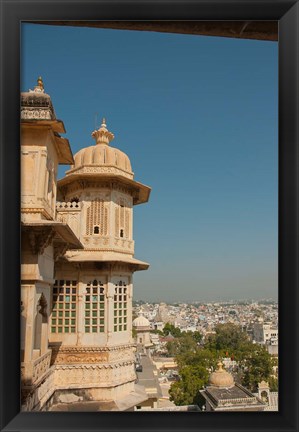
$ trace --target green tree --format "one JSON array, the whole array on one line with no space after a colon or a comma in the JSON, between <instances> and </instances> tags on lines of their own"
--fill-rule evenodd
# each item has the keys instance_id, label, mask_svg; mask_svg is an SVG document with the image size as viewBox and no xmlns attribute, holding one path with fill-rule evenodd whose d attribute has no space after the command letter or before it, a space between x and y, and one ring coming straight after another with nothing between
<instances>
[{"instance_id":1,"label":"green tree","mask_svg":"<svg viewBox=\"0 0 299 432\"><path fill-rule=\"evenodd\" d=\"M200 344L202 342L203 336L199 331L193 331L195 332L189 331L182 331L181 334L182 336L187 334L191 336L197 344Z\"/></svg>"},{"instance_id":2,"label":"green tree","mask_svg":"<svg viewBox=\"0 0 299 432\"><path fill-rule=\"evenodd\" d=\"M202 342L203 336L199 331L196 331L192 333L192 336L195 341L199 344Z\"/></svg>"},{"instance_id":3,"label":"green tree","mask_svg":"<svg viewBox=\"0 0 299 432\"><path fill-rule=\"evenodd\" d=\"M252 344L253 346L251 352L248 352L247 358L244 358L241 363L241 366L243 370L243 376L242 383L244 386L252 391L257 391L258 383L262 381L269 381L270 378L273 372L272 359L270 355L265 348L265 347Z\"/></svg>"},{"instance_id":4,"label":"green tree","mask_svg":"<svg viewBox=\"0 0 299 432\"><path fill-rule=\"evenodd\" d=\"M174 339L166 344L167 351L169 356L176 356L174 357L182 356L186 356L191 355L195 352L197 348L197 344L193 338L189 333L182 333L181 336ZM186 359L184 362L186 363Z\"/></svg>"},{"instance_id":5,"label":"green tree","mask_svg":"<svg viewBox=\"0 0 299 432\"><path fill-rule=\"evenodd\" d=\"M278 384L273 376L273 366L276 360L272 358L265 348L259 345L252 343L246 333L242 331L241 327L233 324L222 324L216 326L215 333L205 342L204 346L199 346L197 336L196 337L190 332L181 332L180 336L176 338L172 341L168 342L167 347L169 355L174 356L177 363L180 380L172 384L170 391L171 399L178 405L189 404L196 403L200 405L201 395L199 391L202 387L207 384L210 371L215 369L219 358L226 356L233 356L239 364L239 368L234 379L252 391L256 391L258 383L263 380L268 381L271 388L276 389Z\"/></svg>"},{"instance_id":6,"label":"green tree","mask_svg":"<svg viewBox=\"0 0 299 432\"><path fill-rule=\"evenodd\" d=\"M177 327L176 327L168 322L169 323L166 323L163 329L163 333L166 337L167 336L170 334L174 337L178 337L181 336L181 330Z\"/></svg>"},{"instance_id":7,"label":"green tree","mask_svg":"<svg viewBox=\"0 0 299 432\"><path fill-rule=\"evenodd\" d=\"M205 344L205 347L217 353L218 357L222 357L227 356L233 357L237 361L242 359L247 356L248 350L250 353L251 349L252 343L249 339L248 335L242 330L241 326L236 325L231 323L225 324L220 324L215 327L215 334L209 336Z\"/></svg>"},{"instance_id":8,"label":"green tree","mask_svg":"<svg viewBox=\"0 0 299 432\"><path fill-rule=\"evenodd\" d=\"M270 376L268 380L269 388L270 386L270 391L277 392L278 392L278 378L271 376Z\"/></svg>"},{"instance_id":9,"label":"green tree","mask_svg":"<svg viewBox=\"0 0 299 432\"><path fill-rule=\"evenodd\" d=\"M200 406L202 405L203 401L200 391L206 384L208 380L209 373L205 367L200 365L193 366L185 365L180 371L180 381L172 383L169 392L170 396L170 400L174 402L176 406L177 405L183 405L196 404Z\"/></svg>"},{"instance_id":10,"label":"green tree","mask_svg":"<svg viewBox=\"0 0 299 432\"><path fill-rule=\"evenodd\" d=\"M149 333L158 334L162 336L164 336L163 332L160 330L154 329L149 331L151 332Z\"/></svg>"}]
</instances>

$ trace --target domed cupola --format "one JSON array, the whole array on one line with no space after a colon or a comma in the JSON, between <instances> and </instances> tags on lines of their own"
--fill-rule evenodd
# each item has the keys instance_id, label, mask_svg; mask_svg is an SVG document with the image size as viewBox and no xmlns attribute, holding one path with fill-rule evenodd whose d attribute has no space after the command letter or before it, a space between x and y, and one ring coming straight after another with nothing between
<instances>
[{"instance_id":1,"label":"domed cupola","mask_svg":"<svg viewBox=\"0 0 299 432\"><path fill-rule=\"evenodd\" d=\"M109 144L114 138L114 134L108 130L105 119L103 119L101 126L98 130L93 131L91 135L96 141L95 145L84 148L75 154L74 159L75 163L67 173L66 175L83 173L86 174L90 173L93 174L115 174L123 176L127 178L133 179L134 174L133 174L129 157L119 149L109 146Z\"/></svg>"},{"instance_id":2,"label":"domed cupola","mask_svg":"<svg viewBox=\"0 0 299 432\"><path fill-rule=\"evenodd\" d=\"M134 319L133 323L133 327L139 329L146 328L146 329L150 327L150 323L147 318L146 318L140 313L138 317Z\"/></svg>"},{"instance_id":3,"label":"domed cupola","mask_svg":"<svg viewBox=\"0 0 299 432\"><path fill-rule=\"evenodd\" d=\"M83 202L85 198L89 200L91 196L95 194L95 189L101 189L102 193L110 194L111 200L119 203L124 208L125 204L120 202L125 198L131 202L130 206L144 203L148 201L150 193L149 187L135 180L129 157L125 153L118 149L110 146L110 142L114 139L114 134L108 130L105 119L103 119L101 126L91 134L95 141L95 145L83 148L74 155L74 163L66 173L65 178L58 180L58 201L63 202L59 205L59 209L70 206L75 199ZM88 199L87 194L91 193Z\"/></svg>"},{"instance_id":4,"label":"domed cupola","mask_svg":"<svg viewBox=\"0 0 299 432\"><path fill-rule=\"evenodd\" d=\"M228 388L233 387L235 383L234 382L233 376L228 372L223 369L223 365L220 361L217 365L218 369L212 373L211 374L209 378L209 385L211 386L223 388Z\"/></svg>"}]
</instances>

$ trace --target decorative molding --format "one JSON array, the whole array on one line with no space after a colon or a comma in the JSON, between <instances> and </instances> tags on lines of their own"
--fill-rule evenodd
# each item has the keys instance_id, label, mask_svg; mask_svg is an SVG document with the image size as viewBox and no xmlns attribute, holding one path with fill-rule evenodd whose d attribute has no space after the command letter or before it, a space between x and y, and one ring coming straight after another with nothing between
<instances>
[{"instance_id":1,"label":"decorative molding","mask_svg":"<svg viewBox=\"0 0 299 432\"><path fill-rule=\"evenodd\" d=\"M79 355L61 354L58 352L53 363L56 365L59 364L75 364L102 363L107 362L108 358L108 354L107 353L103 353L95 355L90 355L90 353L80 353Z\"/></svg>"},{"instance_id":2,"label":"decorative molding","mask_svg":"<svg viewBox=\"0 0 299 432\"><path fill-rule=\"evenodd\" d=\"M33 108L33 109L28 107L24 108L22 106L21 111L21 120L36 119L41 120L39 119L47 120L51 120L53 117L53 111L50 109L37 109Z\"/></svg>"},{"instance_id":3,"label":"decorative molding","mask_svg":"<svg viewBox=\"0 0 299 432\"><path fill-rule=\"evenodd\" d=\"M91 179L80 180L74 179L73 183L65 185L59 186L60 190L62 193L63 197L72 193L84 190L93 189L107 189L116 191L121 192L134 198L138 198L139 194L138 189L133 186L126 186L121 183L121 179L117 179L113 181L94 180L91 175ZM65 177L68 178L69 174Z\"/></svg>"},{"instance_id":4,"label":"decorative molding","mask_svg":"<svg viewBox=\"0 0 299 432\"><path fill-rule=\"evenodd\" d=\"M46 219L51 220L53 219L49 212L44 208L42 207L32 207L28 208L21 208L21 213L25 214L29 214L31 213L36 214L34 213L39 213L46 218ZM28 204L27 201L26 204ZM34 204L33 201L32 204ZM51 212L52 214L52 211Z\"/></svg>"},{"instance_id":5,"label":"decorative molding","mask_svg":"<svg viewBox=\"0 0 299 432\"><path fill-rule=\"evenodd\" d=\"M59 352L68 354L75 353L93 353L112 352L119 351L130 348L133 348L137 345L133 343L128 343L126 344L108 347L92 346L64 346L56 345L55 343L49 344L49 345L52 350L52 352L57 351L61 351Z\"/></svg>"},{"instance_id":6,"label":"decorative molding","mask_svg":"<svg viewBox=\"0 0 299 432\"><path fill-rule=\"evenodd\" d=\"M134 365L135 361L131 360L132 361L125 361L121 363L93 364L56 364L54 365L56 370L61 370L84 369L103 370L116 370L123 367Z\"/></svg>"},{"instance_id":7,"label":"decorative molding","mask_svg":"<svg viewBox=\"0 0 299 432\"><path fill-rule=\"evenodd\" d=\"M111 174L120 175L127 178L132 179L133 179L134 175L132 173L114 165L96 166L98 165L83 165L85 166L73 169L72 169L67 172L67 175L76 174Z\"/></svg>"},{"instance_id":8,"label":"decorative molding","mask_svg":"<svg viewBox=\"0 0 299 432\"><path fill-rule=\"evenodd\" d=\"M99 248L90 247L86 247L85 246L84 251L79 251L83 253L86 252L99 252L97 251L106 252L117 252L122 254L131 256L131 258L133 254L133 250L128 250L115 248L97 247ZM83 244L89 243L88 240L83 239Z\"/></svg>"}]
</instances>

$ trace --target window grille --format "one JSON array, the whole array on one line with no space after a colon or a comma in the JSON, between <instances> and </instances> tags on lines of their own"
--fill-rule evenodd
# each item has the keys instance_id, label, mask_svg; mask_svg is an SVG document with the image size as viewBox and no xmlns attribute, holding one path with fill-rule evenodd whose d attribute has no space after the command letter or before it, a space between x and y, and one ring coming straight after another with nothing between
<instances>
[{"instance_id":1,"label":"window grille","mask_svg":"<svg viewBox=\"0 0 299 432\"><path fill-rule=\"evenodd\" d=\"M87 209L86 226L86 235L99 234L105 236L108 234L108 208L104 205L104 200L96 198L98 199L93 200L90 205Z\"/></svg>"},{"instance_id":2,"label":"window grille","mask_svg":"<svg viewBox=\"0 0 299 432\"><path fill-rule=\"evenodd\" d=\"M122 198L115 210L115 235L116 237L125 238L129 238L130 220L130 211L125 202Z\"/></svg>"},{"instance_id":3,"label":"window grille","mask_svg":"<svg viewBox=\"0 0 299 432\"><path fill-rule=\"evenodd\" d=\"M125 282L120 281L115 285L114 304L114 332L122 331L126 331L127 329L127 287Z\"/></svg>"},{"instance_id":4,"label":"window grille","mask_svg":"<svg viewBox=\"0 0 299 432\"><path fill-rule=\"evenodd\" d=\"M105 330L105 290L102 282L95 280L92 282L88 283L86 287L85 302L85 333L103 333Z\"/></svg>"},{"instance_id":5,"label":"window grille","mask_svg":"<svg viewBox=\"0 0 299 432\"><path fill-rule=\"evenodd\" d=\"M53 294L52 298L53 304L51 318L51 333L76 333L76 321L77 299L77 281L65 280L56 280L53 287Z\"/></svg>"}]
</instances>

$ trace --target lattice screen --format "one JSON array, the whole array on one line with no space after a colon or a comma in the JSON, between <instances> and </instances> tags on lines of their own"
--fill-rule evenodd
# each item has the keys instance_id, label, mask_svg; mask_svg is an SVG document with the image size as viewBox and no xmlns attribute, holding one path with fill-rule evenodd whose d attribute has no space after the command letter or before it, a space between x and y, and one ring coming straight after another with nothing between
<instances>
[{"instance_id":1,"label":"lattice screen","mask_svg":"<svg viewBox=\"0 0 299 432\"><path fill-rule=\"evenodd\" d=\"M100 199L96 199L91 202L91 205L87 208L86 229L86 234L88 235L99 234L105 236L108 234L108 210L105 205L104 200Z\"/></svg>"}]
</instances>

